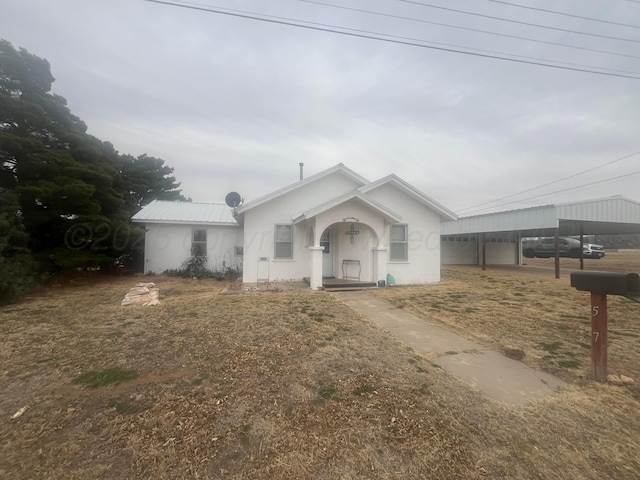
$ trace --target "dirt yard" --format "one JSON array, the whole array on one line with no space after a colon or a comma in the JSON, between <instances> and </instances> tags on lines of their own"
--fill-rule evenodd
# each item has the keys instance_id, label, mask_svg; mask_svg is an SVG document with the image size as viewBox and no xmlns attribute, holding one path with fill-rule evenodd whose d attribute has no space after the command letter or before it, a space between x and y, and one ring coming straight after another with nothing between
<instances>
[{"instance_id":1,"label":"dirt yard","mask_svg":"<svg viewBox=\"0 0 640 480\"><path fill-rule=\"evenodd\" d=\"M143 277L160 286L160 307L120 307L120 300L137 279L122 277L75 287L51 289L20 304L0 309L0 478L17 479L365 479L637 479L640 466L640 387L597 384L589 380L589 296L568 287L568 280L516 271L446 268L440 285L374 291L393 304L498 350L521 349L524 363L559 374L573 385L570 390L525 407L511 407L487 399L399 343L327 293L290 290L222 294L230 285L218 282ZM610 298L609 370L640 380L640 306L624 299ZM597 262L618 264L640 273L639 252L619 252Z\"/></svg>"}]
</instances>

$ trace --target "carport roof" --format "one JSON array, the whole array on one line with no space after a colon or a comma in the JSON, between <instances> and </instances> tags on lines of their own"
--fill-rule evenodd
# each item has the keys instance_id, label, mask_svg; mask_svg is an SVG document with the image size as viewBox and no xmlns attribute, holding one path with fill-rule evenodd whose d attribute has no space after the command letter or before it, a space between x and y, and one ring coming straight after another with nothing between
<instances>
[{"instance_id":1,"label":"carport roof","mask_svg":"<svg viewBox=\"0 0 640 480\"><path fill-rule=\"evenodd\" d=\"M559 229L559 235L566 236L583 234L629 234L640 233L640 203L621 196L614 196L606 198L559 204L548 205L460 218L456 221L445 222L441 223L441 235L449 235L496 232L519 232L524 236L546 236L555 234L556 229Z\"/></svg>"}]
</instances>

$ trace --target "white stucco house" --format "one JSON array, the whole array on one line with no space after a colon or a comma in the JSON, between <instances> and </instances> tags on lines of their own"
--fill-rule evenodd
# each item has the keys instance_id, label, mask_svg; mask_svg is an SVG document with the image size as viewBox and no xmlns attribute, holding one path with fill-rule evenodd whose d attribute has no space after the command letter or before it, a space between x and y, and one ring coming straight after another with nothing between
<instances>
[{"instance_id":1,"label":"white stucco house","mask_svg":"<svg viewBox=\"0 0 640 480\"><path fill-rule=\"evenodd\" d=\"M333 167L233 209L221 204L202 204L155 201L143 208L132 220L145 225L145 273L160 273L168 268L177 268L189 255L207 255L210 267L242 267L244 283L306 279L313 290L323 287L323 278L337 278L375 283L392 275L397 284L420 284L440 281L440 236L441 222L455 219L456 215L394 174L372 182L341 164Z\"/></svg>"},{"instance_id":2,"label":"white stucco house","mask_svg":"<svg viewBox=\"0 0 640 480\"><path fill-rule=\"evenodd\" d=\"M160 201L156 199L131 218L134 223L143 224L145 229L144 246L144 274L159 274L166 270L179 268L185 260L192 256L206 256L209 268L220 270L228 267L242 269L243 227L234 219L231 209L224 204L214 204Z\"/></svg>"}]
</instances>

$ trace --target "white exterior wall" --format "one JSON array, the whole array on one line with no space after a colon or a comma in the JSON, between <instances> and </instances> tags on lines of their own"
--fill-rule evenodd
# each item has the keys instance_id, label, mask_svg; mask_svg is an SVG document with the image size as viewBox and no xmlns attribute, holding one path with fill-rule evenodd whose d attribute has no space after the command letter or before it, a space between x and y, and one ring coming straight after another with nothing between
<instances>
[{"instance_id":1,"label":"white exterior wall","mask_svg":"<svg viewBox=\"0 0 640 480\"><path fill-rule=\"evenodd\" d=\"M482 234L474 235L461 235L455 236L443 235L441 244L442 252L442 265L480 265L482 262L482 247L481 238ZM487 265L512 265L519 264L520 257L518 247L517 234L506 233L492 234L485 239L485 260Z\"/></svg>"},{"instance_id":2,"label":"white exterior wall","mask_svg":"<svg viewBox=\"0 0 640 480\"><path fill-rule=\"evenodd\" d=\"M340 173L336 172L314 182L270 200L245 212L244 221L245 228L243 282L248 283L256 283L258 276L258 258L269 257L269 281L282 281L299 280L310 275L311 251L307 248L310 244L310 230L315 226L313 221L300 222L294 226L293 241L293 260L275 260L274 228L276 224L292 224L292 218L304 210L312 208L351 191L360 186L355 181L346 177ZM318 239L322 232L313 230Z\"/></svg>"},{"instance_id":3,"label":"white exterior wall","mask_svg":"<svg viewBox=\"0 0 640 480\"><path fill-rule=\"evenodd\" d=\"M367 193L369 197L402 216L400 223L408 225L408 262L395 262L388 260L386 265L387 273L392 275L395 279L397 284L419 284L436 282L440 281L440 225L441 221L439 215L397 188L389 184L385 184ZM387 224L382 244L389 247L389 240L390 229Z\"/></svg>"},{"instance_id":4,"label":"white exterior wall","mask_svg":"<svg viewBox=\"0 0 640 480\"><path fill-rule=\"evenodd\" d=\"M334 226L335 239L334 244L334 276L341 279L344 275L343 266L343 260L358 260L360 263L360 281L375 282L380 279L373 278L373 249L377 244L377 237L370 227L362 223L354 224L354 229L360 233L354 236L354 243L351 244L351 236L347 233L351 227L352 223L341 223ZM350 266L345 266L347 275L351 278L357 275L358 268L352 265Z\"/></svg>"},{"instance_id":5,"label":"white exterior wall","mask_svg":"<svg viewBox=\"0 0 640 480\"><path fill-rule=\"evenodd\" d=\"M333 238L333 267L334 277L343 278L343 260L359 260L361 265L360 280L374 282L384 278L374 278L373 267L373 249L379 246L379 236L383 236L385 231L384 221L380 214L369 207L356 200L350 200L316 216L315 223L316 240L318 240L323 231L329 226L334 225ZM353 236L355 242L351 245L351 236L346 233L351 229L351 224L358 233ZM349 276L358 269L349 266ZM346 218L357 218L358 222L353 221L343 222Z\"/></svg>"},{"instance_id":6,"label":"white exterior wall","mask_svg":"<svg viewBox=\"0 0 640 480\"><path fill-rule=\"evenodd\" d=\"M517 242L505 241L492 242L490 241L486 243L485 253L486 251L486 265L515 265L519 264L518 246Z\"/></svg>"},{"instance_id":7,"label":"white exterior wall","mask_svg":"<svg viewBox=\"0 0 640 480\"><path fill-rule=\"evenodd\" d=\"M463 236L457 237L443 236L441 240L441 263L444 265L478 265L478 245L476 237Z\"/></svg>"},{"instance_id":8,"label":"white exterior wall","mask_svg":"<svg viewBox=\"0 0 640 480\"><path fill-rule=\"evenodd\" d=\"M144 270L145 274L153 273L160 274L166 270L179 268L185 260L191 256L192 231L206 229L207 233L207 246L208 268L221 270L223 261L227 267L242 268L243 258L235 256L234 247L243 245L243 228L239 226L224 226L173 224L145 224L145 249Z\"/></svg>"}]
</instances>

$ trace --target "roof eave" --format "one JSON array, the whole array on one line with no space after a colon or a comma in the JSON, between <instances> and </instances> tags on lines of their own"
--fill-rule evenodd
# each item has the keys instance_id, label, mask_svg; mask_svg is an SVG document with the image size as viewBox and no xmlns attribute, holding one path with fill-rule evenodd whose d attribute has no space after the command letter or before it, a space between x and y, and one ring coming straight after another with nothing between
<instances>
[{"instance_id":1,"label":"roof eave","mask_svg":"<svg viewBox=\"0 0 640 480\"><path fill-rule=\"evenodd\" d=\"M357 200L373 209L382 215L387 221L399 223L402 219L402 216L392 211L375 201L357 192L353 192L349 194L332 200L314 208L306 212L301 212L291 217L294 224L296 224L314 217L333 208L351 200Z\"/></svg>"},{"instance_id":2,"label":"roof eave","mask_svg":"<svg viewBox=\"0 0 640 480\"><path fill-rule=\"evenodd\" d=\"M410 184L394 174L391 174L386 177L359 188L358 190L364 193L371 191L385 184L390 183L404 191L419 202L435 211L440 216L442 220L449 221L457 220L458 216L453 212L442 205L438 202L424 194Z\"/></svg>"},{"instance_id":3,"label":"roof eave","mask_svg":"<svg viewBox=\"0 0 640 480\"><path fill-rule=\"evenodd\" d=\"M162 224L185 225L196 225L219 226L226 226L237 227L242 226L238 223L218 222L213 222L189 220L177 220L155 219L135 219L131 218L133 223L150 224Z\"/></svg>"}]
</instances>

